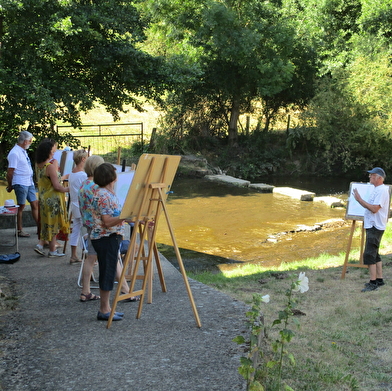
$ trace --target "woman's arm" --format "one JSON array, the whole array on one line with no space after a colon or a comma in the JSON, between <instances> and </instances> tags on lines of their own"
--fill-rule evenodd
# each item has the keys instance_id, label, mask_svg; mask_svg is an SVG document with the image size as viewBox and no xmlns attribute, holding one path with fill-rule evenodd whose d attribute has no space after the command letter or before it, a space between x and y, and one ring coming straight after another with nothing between
<instances>
[{"instance_id":1,"label":"woman's arm","mask_svg":"<svg viewBox=\"0 0 392 391\"><path fill-rule=\"evenodd\" d=\"M70 191L68 187L63 187L60 183L58 177L58 171L56 165L57 164L49 164L46 169L46 173L47 175L50 179L52 183L53 188L57 191L65 193Z\"/></svg>"},{"instance_id":2,"label":"woman's arm","mask_svg":"<svg viewBox=\"0 0 392 391\"><path fill-rule=\"evenodd\" d=\"M103 223L106 228L108 228L121 224L124 220L117 217L114 217L110 215L101 215L101 218Z\"/></svg>"}]
</instances>

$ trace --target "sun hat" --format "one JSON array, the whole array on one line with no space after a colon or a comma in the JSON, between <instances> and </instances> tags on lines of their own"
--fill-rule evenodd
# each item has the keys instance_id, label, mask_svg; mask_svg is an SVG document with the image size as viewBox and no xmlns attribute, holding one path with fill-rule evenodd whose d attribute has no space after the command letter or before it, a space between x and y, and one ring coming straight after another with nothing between
<instances>
[{"instance_id":1,"label":"sun hat","mask_svg":"<svg viewBox=\"0 0 392 391\"><path fill-rule=\"evenodd\" d=\"M11 207L15 207L15 203L14 200L10 199L9 200L5 200L4 206L8 208Z\"/></svg>"},{"instance_id":2,"label":"sun hat","mask_svg":"<svg viewBox=\"0 0 392 391\"><path fill-rule=\"evenodd\" d=\"M371 170L367 172L370 174L377 174L384 178L385 180L386 175L384 170L383 169L379 167L376 167Z\"/></svg>"}]
</instances>

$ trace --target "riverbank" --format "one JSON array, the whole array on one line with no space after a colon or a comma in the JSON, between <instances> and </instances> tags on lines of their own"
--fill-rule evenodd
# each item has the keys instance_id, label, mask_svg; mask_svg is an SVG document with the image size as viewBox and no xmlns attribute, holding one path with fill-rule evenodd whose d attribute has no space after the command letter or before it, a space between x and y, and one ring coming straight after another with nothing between
<instances>
[{"instance_id":1,"label":"riverbank","mask_svg":"<svg viewBox=\"0 0 392 391\"><path fill-rule=\"evenodd\" d=\"M270 295L270 302L261 305L268 338L263 340L263 356L266 361L276 359L272 349L272 343L280 338L279 332L282 328L280 324L271 327L278 314L287 304L287 291L300 272L305 272L309 280L309 291L303 294L295 293L293 298L298 302L294 307L296 316L290 319L287 329L293 331L293 337L290 343L285 343L285 350L292 355L297 365L291 366L284 359L283 379L294 390L328 391L345 390L359 390L363 391L392 390L392 339L386 331L390 329L392 321L392 306L390 298L392 293L392 230L389 223L382 244L382 254L385 285L372 292L360 292L369 278L367 268L350 267L342 280L342 272L345 254L334 256L323 254L316 258L283 264L278 267L265 268L255 265L239 265L233 269L216 272L189 273L193 278L247 303L252 303L252 294ZM353 264L358 264L359 254L354 248L349 258ZM263 373L271 374L270 370L265 368ZM296 327L295 321L301 326Z\"/></svg>"}]
</instances>

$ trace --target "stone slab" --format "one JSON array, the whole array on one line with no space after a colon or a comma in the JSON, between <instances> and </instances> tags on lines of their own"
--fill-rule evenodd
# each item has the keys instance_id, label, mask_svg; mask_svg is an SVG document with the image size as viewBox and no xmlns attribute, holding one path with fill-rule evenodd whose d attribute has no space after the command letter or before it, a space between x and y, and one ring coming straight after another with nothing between
<instances>
[{"instance_id":1,"label":"stone slab","mask_svg":"<svg viewBox=\"0 0 392 391\"><path fill-rule=\"evenodd\" d=\"M251 182L249 181L236 178L226 175L206 175L204 178L208 180L225 183L241 187L249 187L249 186Z\"/></svg>"},{"instance_id":2,"label":"stone slab","mask_svg":"<svg viewBox=\"0 0 392 391\"><path fill-rule=\"evenodd\" d=\"M298 189L296 189L288 187L276 187L273 189L273 193L276 193L292 197L293 198L303 201L313 201L314 197L315 197L315 193Z\"/></svg>"},{"instance_id":3,"label":"stone slab","mask_svg":"<svg viewBox=\"0 0 392 391\"><path fill-rule=\"evenodd\" d=\"M316 202L322 202L326 204L332 208L339 207L345 207L345 206L344 202L340 199L336 197L329 196L326 196L322 197L314 197L313 201Z\"/></svg>"},{"instance_id":4,"label":"stone slab","mask_svg":"<svg viewBox=\"0 0 392 391\"><path fill-rule=\"evenodd\" d=\"M249 186L250 188L255 189L260 192L265 193L272 193L274 188L274 186L262 183L251 183Z\"/></svg>"}]
</instances>

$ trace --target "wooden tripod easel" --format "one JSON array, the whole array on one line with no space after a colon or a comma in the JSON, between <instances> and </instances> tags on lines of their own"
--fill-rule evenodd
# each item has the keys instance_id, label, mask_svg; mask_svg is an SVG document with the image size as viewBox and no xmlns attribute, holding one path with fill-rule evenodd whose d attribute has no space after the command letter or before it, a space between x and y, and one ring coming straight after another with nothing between
<instances>
[{"instance_id":1,"label":"wooden tripod easel","mask_svg":"<svg viewBox=\"0 0 392 391\"><path fill-rule=\"evenodd\" d=\"M163 210L170 233L173 245L190 301L197 325L201 328L201 324L182 260L166 208L165 201L180 160L179 156L143 154L140 159L120 217L134 222L134 228L131 237L129 247L124 259L122 272L115 295L109 319L107 325L108 329L111 325L118 301L140 295L140 300L136 318L140 318L147 286L149 281L149 302L152 302L152 287L153 257L155 253L155 261L163 292L167 292L155 240L160 216ZM121 294L121 286L126 276L128 268L131 268L131 276L129 294ZM135 244L139 232L140 244L136 256L131 260ZM137 278L142 280L142 288L136 290L135 286ZM143 263L144 275L138 274L141 263Z\"/></svg>"},{"instance_id":2,"label":"wooden tripod easel","mask_svg":"<svg viewBox=\"0 0 392 391\"><path fill-rule=\"evenodd\" d=\"M360 251L359 264L352 264L348 263L350 253L352 244L354 231L355 231L356 221L360 221L362 220L353 220L352 223L346 254L342 272L341 279L344 279L347 269L347 267L355 267L368 268L366 267L368 266L363 264L363 253L364 247L365 233L363 221L362 221L361 232Z\"/></svg>"}]
</instances>

